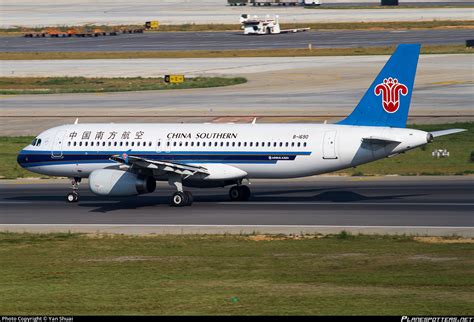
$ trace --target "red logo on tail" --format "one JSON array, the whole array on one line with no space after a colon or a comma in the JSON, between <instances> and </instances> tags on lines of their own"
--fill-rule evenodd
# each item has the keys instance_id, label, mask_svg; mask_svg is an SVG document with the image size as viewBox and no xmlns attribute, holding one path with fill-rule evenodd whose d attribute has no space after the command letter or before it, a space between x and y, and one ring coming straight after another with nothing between
<instances>
[{"instance_id":1,"label":"red logo on tail","mask_svg":"<svg viewBox=\"0 0 474 322\"><path fill-rule=\"evenodd\" d=\"M389 113L394 113L399 109L400 94L404 96L408 95L408 88L404 84L398 83L398 79L390 77L388 79L384 79L383 83L379 84L374 88L374 92L376 96L382 95L382 104L385 111Z\"/></svg>"}]
</instances>

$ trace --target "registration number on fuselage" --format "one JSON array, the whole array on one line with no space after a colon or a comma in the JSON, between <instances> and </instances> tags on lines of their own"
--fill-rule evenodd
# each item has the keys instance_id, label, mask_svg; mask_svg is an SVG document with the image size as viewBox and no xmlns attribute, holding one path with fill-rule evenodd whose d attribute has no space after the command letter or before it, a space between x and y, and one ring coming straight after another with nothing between
<instances>
[{"instance_id":1,"label":"registration number on fuselage","mask_svg":"<svg viewBox=\"0 0 474 322\"><path fill-rule=\"evenodd\" d=\"M297 134L293 135L293 139L308 139L309 137L309 135L304 134L300 134L296 135Z\"/></svg>"}]
</instances>

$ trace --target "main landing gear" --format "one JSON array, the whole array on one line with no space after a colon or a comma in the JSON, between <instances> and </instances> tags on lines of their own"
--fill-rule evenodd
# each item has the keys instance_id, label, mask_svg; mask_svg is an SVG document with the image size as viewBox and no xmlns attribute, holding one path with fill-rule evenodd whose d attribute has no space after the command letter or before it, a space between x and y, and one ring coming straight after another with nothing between
<instances>
[{"instance_id":1,"label":"main landing gear","mask_svg":"<svg viewBox=\"0 0 474 322\"><path fill-rule=\"evenodd\" d=\"M72 192L68 193L66 197L67 202L70 203L78 202L79 198L78 189L79 189L79 185L81 181L81 178L79 177L75 177L71 179L72 188Z\"/></svg>"},{"instance_id":2,"label":"main landing gear","mask_svg":"<svg viewBox=\"0 0 474 322\"><path fill-rule=\"evenodd\" d=\"M232 202L233 201L246 201L250 198L251 192L247 185L237 185L232 187L229 191L229 196Z\"/></svg>"},{"instance_id":3,"label":"main landing gear","mask_svg":"<svg viewBox=\"0 0 474 322\"><path fill-rule=\"evenodd\" d=\"M177 207L190 206L192 205L193 201L193 196L191 192L187 191L183 191L182 182L182 178L178 175L174 175L169 178L168 182L170 186L175 186L178 191L176 192L172 195L171 206Z\"/></svg>"}]
</instances>

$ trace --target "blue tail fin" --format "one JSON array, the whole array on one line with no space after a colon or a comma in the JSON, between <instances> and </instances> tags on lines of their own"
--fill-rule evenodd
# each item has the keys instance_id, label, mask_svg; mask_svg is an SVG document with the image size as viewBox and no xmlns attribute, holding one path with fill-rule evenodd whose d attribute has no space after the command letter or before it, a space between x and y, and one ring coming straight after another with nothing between
<instances>
[{"instance_id":1,"label":"blue tail fin","mask_svg":"<svg viewBox=\"0 0 474 322\"><path fill-rule=\"evenodd\" d=\"M403 44L398 46L394 53L383 68L352 113L345 119L337 123L344 125L377 126L393 127L404 128L406 125L416 71L418 59L420 51L420 45L416 44Z\"/></svg>"}]
</instances>

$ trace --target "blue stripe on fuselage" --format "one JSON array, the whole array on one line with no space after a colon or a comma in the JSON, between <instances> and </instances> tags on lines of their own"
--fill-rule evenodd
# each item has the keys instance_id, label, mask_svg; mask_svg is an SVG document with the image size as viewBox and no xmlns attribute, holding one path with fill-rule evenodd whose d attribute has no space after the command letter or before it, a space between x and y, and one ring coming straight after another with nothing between
<instances>
[{"instance_id":1,"label":"blue stripe on fuselage","mask_svg":"<svg viewBox=\"0 0 474 322\"><path fill-rule=\"evenodd\" d=\"M279 161L292 161L299 155L310 155L312 152L271 152L229 151L230 152L216 151L175 151L171 152L139 151L126 152L130 155L139 156L147 159L154 160L184 163L258 163L273 164ZM109 160L110 156L123 153L125 151L64 151L61 157L52 157L51 151L42 151L22 150L18 156L18 163L23 167L28 167L61 164L100 163L115 163ZM61 154L58 151L56 155Z\"/></svg>"}]
</instances>

